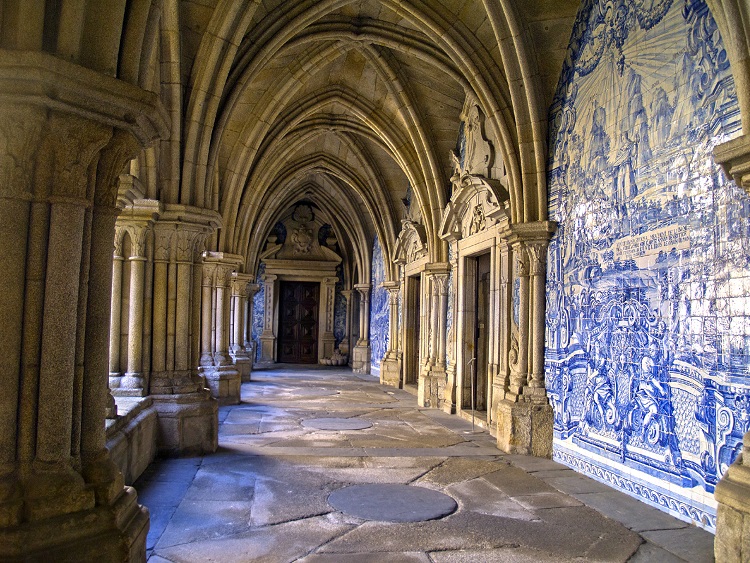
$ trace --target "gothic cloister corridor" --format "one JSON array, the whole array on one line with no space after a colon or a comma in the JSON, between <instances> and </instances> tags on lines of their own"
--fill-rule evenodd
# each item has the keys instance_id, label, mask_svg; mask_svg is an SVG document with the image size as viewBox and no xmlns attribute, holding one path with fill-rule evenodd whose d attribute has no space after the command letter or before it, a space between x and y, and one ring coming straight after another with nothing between
<instances>
[{"instance_id":1,"label":"gothic cloister corridor","mask_svg":"<svg viewBox=\"0 0 750 563\"><path fill-rule=\"evenodd\" d=\"M552 461L528 456L501 454L487 431L473 430L470 422L434 409L420 409L409 392L380 386L375 378L340 368L313 368L287 365L254 372L253 382L243 384L241 404L220 408L219 451L206 457L157 460L136 483L140 501L151 510L151 527L147 542L150 563L235 562L476 562L556 562L580 561L643 562L713 561L713 537L710 533L673 518ZM446 514L430 500L395 511L371 498L340 509L327 502L330 494L354 485L398 484L445 493L458 504ZM357 516L369 503L377 505L369 514ZM328 428L370 426L362 429L315 429L315 425Z\"/></svg>"}]
</instances>

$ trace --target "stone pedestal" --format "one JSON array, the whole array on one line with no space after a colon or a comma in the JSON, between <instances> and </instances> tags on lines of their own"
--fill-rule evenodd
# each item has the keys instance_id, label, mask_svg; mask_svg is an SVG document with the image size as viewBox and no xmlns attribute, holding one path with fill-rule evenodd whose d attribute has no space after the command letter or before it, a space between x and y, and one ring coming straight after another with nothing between
<instances>
[{"instance_id":1,"label":"stone pedestal","mask_svg":"<svg viewBox=\"0 0 750 563\"><path fill-rule=\"evenodd\" d=\"M429 374L420 376L418 383L418 390L417 399L419 407L438 408L442 407L445 392L445 386L446 380L445 373L431 371Z\"/></svg>"},{"instance_id":2,"label":"stone pedestal","mask_svg":"<svg viewBox=\"0 0 750 563\"><path fill-rule=\"evenodd\" d=\"M210 390L204 389L198 392L169 395L152 395L159 419L158 446L160 453L167 455L200 455L214 452L218 446L218 401L211 397Z\"/></svg>"},{"instance_id":3,"label":"stone pedestal","mask_svg":"<svg viewBox=\"0 0 750 563\"><path fill-rule=\"evenodd\" d=\"M214 366L201 370L204 377L213 397L216 398L221 406L236 404L240 403L241 377L241 373L236 368L236 366Z\"/></svg>"},{"instance_id":4,"label":"stone pedestal","mask_svg":"<svg viewBox=\"0 0 750 563\"><path fill-rule=\"evenodd\" d=\"M743 452L729 468L717 485L715 491L715 498L718 503L717 516L717 528L714 546L715 561L730 563L739 563L750 559L750 455L748 451L750 444L750 434L745 434L743 441Z\"/></svg>"},{"instance_id":5,"label":"stone pedestal","mask_svg":"<svg viewBox=\"0 0 750 563\"><path fill-rule=\"evenodd\" d=\"M369 344L365 344L357 343L352 352L352 369L354 373L361 374L370 374L371 350Z\"/></svg>"},{"instance_id":6,"label":"stone pedestal","mask_svg":"<svg viewBox=\"0 0 750 563\"><path fill-rule=\"evenodd\" d=\"M383 359L381 363L380 380L381 384L399 388L401 387L401 360L400 355L394 352L389 352Z\"/></svg>"},{"instance_id":7,"label":"stone pedestal","mask_svg":"<svg viewBox=\"0 0 750 563\"><path fill-rule=\"evenodd\" d=\"M550 458L552 453L553 425L553 410L551 405L545 403L523 402L514 402L503 400L498 403L497 412L497 444L499 449L507 453L538 456Z\"/></svg>"}]
</instances>

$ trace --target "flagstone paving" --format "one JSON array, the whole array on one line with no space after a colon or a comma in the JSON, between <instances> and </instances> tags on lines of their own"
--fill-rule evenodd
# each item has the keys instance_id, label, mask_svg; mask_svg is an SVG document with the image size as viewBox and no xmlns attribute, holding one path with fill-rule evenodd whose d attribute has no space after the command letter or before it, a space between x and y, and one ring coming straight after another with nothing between
<instances>
[{"instance_id":1,"label":"flagstone paving","mask_svg":"<svg viewBox=\"0 0 750 563\"><path fill-rule=\"evenodd\" d=\"M413 394L379 385L375 377L354 375L350 370L284 366L252 372L253 382L242 384L242 404L220 408L219 451L206 457L157 460L136 483L140 502L149 508L152 520L147 544L150 563L227 562L294 562L317 563L350 562L566 562L571 561L642 562L713 561L713 536L550 460L501 453L489 433L472 430L471 423L436 410L418 408ZM420 506L410 506L412 496Z\"/></svg>"}]
</instances>

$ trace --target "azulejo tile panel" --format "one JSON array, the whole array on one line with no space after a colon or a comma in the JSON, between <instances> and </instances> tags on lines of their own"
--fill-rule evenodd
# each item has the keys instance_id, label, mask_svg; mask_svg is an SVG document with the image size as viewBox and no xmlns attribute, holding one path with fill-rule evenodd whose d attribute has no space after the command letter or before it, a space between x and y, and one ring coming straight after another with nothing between
<instances>
[{"instance_id":1,"label":"azulejo tile panel","mask_svg":"<svg viewBox=\"0 0 750 563\"><path fill-rule=\"evenodd\" d=\"M377 234L373 245L371 278L372 282L370 317L371 372L375 374L379 373L381 361L388 350L389 328L389 298L388 291L381 286L385 279L385 264L381 246Z\"/></svg>"},{"instance_id":2,"label":"azulejo tile panel","mask_svg":"<svg viewBox=\"0 0 750 563\"><path fill-rule=\"evenodd\" d=\"M263 330L265 311L265 287L262 278L265 272L265 264L261 262L258 267L256 277L256 281L259 285L259 291L256 292L253 298L252 337L255 343L256 356L255 361L260 361L261 349L260 336Z\"/></svg>"},{"instance_id":3,"label":"azulejo tile panel","mask_svg":"<svg viewBox=\"0 0 750 563\"><path fill-rule=\"evenodd\" d=\"M714 486L741 449L742 438L750 424L750 198L725 177L711 156L713 147L739 134L741 123L731 70L716 24L703 0L662 0L650 3L585 0L580 9L550 117L549 216L560 224L549 250L546 361L548 394L555 410L554 458L708 529L715 529Z\"/></svg>"}]
</instances>

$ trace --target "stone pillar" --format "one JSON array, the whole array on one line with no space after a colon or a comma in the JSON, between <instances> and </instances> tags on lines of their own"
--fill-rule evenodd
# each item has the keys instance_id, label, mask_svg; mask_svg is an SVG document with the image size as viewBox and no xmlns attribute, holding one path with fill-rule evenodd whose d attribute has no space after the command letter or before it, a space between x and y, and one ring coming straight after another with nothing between
<instances>
[{"instance_id":1,"label":"stone pillar","mask_svg":"<svg viewBox=\"0 0 750 563\"><path fill-rule=\"evenodd\" d=\"M218 445L218 404L198 373L199 346L193 344L193 334L197 337L200 330L200 301L203 241L219 224L219 215L212 211L175 204L164 204L154 227L155 239L153 289L153 360L150 385L150 391L158 417L158 447L161 454L172 455L201 454L215 451Z\"/></svg>"},{"instance_id":2,"label":"stone pillar","mask_svg":"<svg viewBox=\"0 0 750 563\"><path fill-rule=\"evenodd\" d=\"M44 53L3 50L0 54L0 216L0 261L4 270L0 286L0 371L3 383L0 410L0 561L131 561L144 559L148 513L138 505L134 489L125 487L104 446L105 415L109 400L107 391L109 334L116 188L116 178L138 149L167 131L156 95Z\"/></svg>"},{"instance_id":3,"label":"stone pillar","mask_svg":"<svg viewBox=\"0 0 750 563\"><path fill-rule=\"evenodd\" d=\"M121 379L119 388L113 391L130 395L141 396L145 394L143 375L143 334L144 312L144 280L145 274L147 225L129 225L127 229L131 239L131 254L128 259L130 263L130 285L128 327L128 370Z\"/></svg>"},{"instance_id":4,"label":"stone pillar","mask_svg":"<svg viewBox=\"0 0 750 563\"><path fill-rule=\"evenodd\" d=\"M452 299L452 308L454 316L452 328L452 340L448 342L447 348L449 364L446 369L446 379L442 407L444 411L450 414L456 414L457 378L457 348L459 339L456 315L458 311L458 293L457 289L458 259L459 255L458 246L458 239L454 236L447 239L451 246L450 263L450 268L453 273L455 286L452 296L448 296Z\"/></svg>"},{"instance_id":5,"label":"stone pillar","mask_svg":"<svg viewBox=\"0 0 750 563\"><path fill-rule=\"evenodd\" d=\"M401 285L399 281L385 281L382 286L389 291L389 348L381 362L380 383L398 388L402 387L401 368L401 354L399 338L399 325L398 310L399 296Z\"/></svg>"},{"instance_id":6,"label":"stone pillar","mask_svg":"<svg viewBox=\"0 0 750 563\"><path fill-rule=\"evenodd\" d=\"M498 366L493 381L493 393L492 412L496 413L500 401L504 399L510 385L510 371L508 357L511 351L512 301L512 295L510 283L512 276L512 255L508 239L510 232L506 224L499 232L496 247L496 255L494 275L498 281L496 309L497 315L497 336L496 349Z\"/></svg>"},{"instance_id":7,"label":"stone pillar","mask_svg":"<svg viewBox=\"0 0 750 563\"><path fill-rule=\"evenodd\" d=\"M120 381L122 375L120 366L121 324L122 277L124 258L122 252L122 237L124 233L124 229L118 228L115 232L111 297L110 341L109 346L109 363L110 387L119 387Z\"/></svg>"},{"instance_id":8,"label":"stone pillar","mask_svg":"<svg viewBox=\"0 0 750 563\"><path fill-rule=\"evenodd\" d=\"M254 300L255 296L260 289L260 285L256 283L251 283L246 286L247 293L246 306L246 315L244 348L249 359L250 372L246 375L247 379L242 379L243 382L251 380L251 372L256 360L256 345L253 337L254 311Z\"/></svg>"},{"instance_id":9,"label":"stone pillar","mask_svg":"<svg viewBox=\"0 0 750 563\"><path fill-rule=\"evenodd\" d=\"M418 385L418 393L417 397L418 405L424 407L440 408L445 394L446 375L445 354L445 347L447 319L447 295L450 264L446 263L428 264L426 271L429 275L429 285L431 290L428 295L430 321L429 326L429 360L427 372L420 374Z\"/></svg>"},{"instance_id":10,"label":"stone pillar","mask_svg":"<svg viewBox=\"0 0 750 563\"><path fill-rule=\"evenodd\" d=\"M248 286L251 276L235 272L231 281L231 316L232 336L230 344L230 354L236 370L240 373L241 382L249 381L252 367L252 360L247 352L245 341L247 312L249 308L247 302Z\"/></svg>"},{"instance_id":11,"label":"stone pillar","mask_svg":"<svg viewBox=\"0 0 750 563\"><path fill-rule=\"evenodd\" d=\"M516 275L519 279L519 324L516 337L512 341L509 361L510 373L508 389L497 407L497 437L498 447L505 452L550 457L552 452L552 437L553 411L546 396L544 384L544 327L546 250L549 239L556 226L553 222L522 223L511 226L512 236L510 241L516 261Z\"/></svg>"},{"instance_id":12,"label":"stone pillar","mask_svg":"<svg viewBox=\"0 0 750 563\"><path fill-rule=\"evenodd\" d=\"M334 322L335 294L335 288L338 278L334 277L327 277L322 280L321 285L321 298L322 308L320 322L319 351L319 361L325 359L329 359L333 356L335 349Z\"/></svg>"},{"instance_id":13,"label":"stone pillar","mask_svg":"<svg viewBox=\"0 0 750 563\"><path fill-rule=\"evenodd\" d=\"M360 336L352 352L352 368L354 373L365 374L370 374L370 364L371 352L369 340L370 310L370 296L371 284L357 284L353 287L359 292L360 298L360 316L359 320Z\"/></svg>"},{"instance_id":14,"label":"stone pillar","mask_svg":"<svg viewBox=\"0 0 750 563\"><path fill-rule=\"evenodd\" d=\"M240 256L217 252L205 252L203 258L205 269L203 291L202 318L203 348L201 358L201 371L213 395L221 405L239 403L241 379L240 373L233 364L229 355L230 311L230 291L232 276L245 260Z\"/></svg>"},{"instance_id":15,"label":"stone pillar","mask_svg":"<svg viewBox=\"0 0 750 563\"><path fill-rule=\"evenodd\" d=\"M266 274L260 277L264 285L264 317L263 330L260 336L260 340L261 348L259 364L264 366L268 366L276 362L276 345L275 322L276 317L274 308L275 302L275 292L277 276Z\"/></svg>"},{"instance_id":16,"label":"stone pillar","mask_svg":"<svg viewBox=\"0 0 750 563\"><path fill-rule=\"evenodd\" d=\"M354 290L344 290L341 292L346 301L346 313L345 315L346 325L344 333L345 335L344 340L340 343L339 348L342 354L349 355L349 365L351 365L351 360L352 358L350 353L352 350L351 344L352 340L352 334L351 332L353 325L352 317L353 313L353 304L352 300L354 295Z\"/></svg>"}]
</instances>

